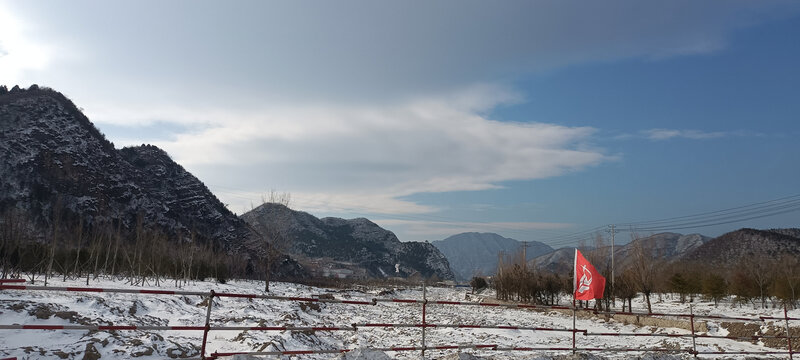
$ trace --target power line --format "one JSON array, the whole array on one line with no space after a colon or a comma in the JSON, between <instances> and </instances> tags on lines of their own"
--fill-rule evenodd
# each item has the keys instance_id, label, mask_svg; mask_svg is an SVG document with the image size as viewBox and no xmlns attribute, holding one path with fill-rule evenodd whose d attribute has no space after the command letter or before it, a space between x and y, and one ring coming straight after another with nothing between
<instances>
[{"instance_id":1,"label":"power line","mask_svg":"<svg viewBox=\"0 0 800 360\"><path fill-rule=\"evenodd\" d=\"M618 232L642 231L647 232L680 230L721 225L762 218L800 211L800 193L775 199L718 210L654 220L619 223L614 224ZM458 229L473 230L477 227L487 228L528 237L538 238L537 241L553 246L569 244L582 240L588 240L608 225L603 225L569 233L560 233L552 229L518 229L495 222L477 221L466 221L438 215L391 214L387 220L399 220L418 221L436 225L443 225ZM335 206L329 202L312 199L303 199L305 203L318 204L326 207L332 211L341 211L363 216L370 212L375 213L381 213L382 209L354 203L350 203L351 207L347 207L348 203L337 200ZM212 185L218 191L233 197L248 200L252 200L255 193L241 189ZM553 236L539 237L542 232L554 234Z\"/></svg>"},{"instance_id":2,"label":"power line","mask_svg":"<svg viewBox=\"0 0 800 360\"><path fill-rule=\"evenodd\" d=\"M800 210L800 199L785 200L798 196L793 196L774 200L736 207L728 209L686 216L643 222L615 224L623 230L627 228L636 231L658 231L675 230L713 226L745 221L788 213Z\"/></svg>"},{"instance_id":3,"label":"power line","mask_svg":"<svg viewBox=\"0 0 800 360\"><path fill-rule=\"evenodd\" d=\"M617 232L643 231L648 232L678 230L715 226L762 218L800 211L800 194L724 209L683 216L673 217L655 220L623 223L614 224ZM552 246L572 243L582 240L586 240L588 236L593 234L603 227L596 227L587 230L555 237L545 238L540 238L539 241L547 243Z\"/></svg>"},{"instance_id":4,"label":"power line","mask_svg":"<svg viewBox=\"0 0 800 360\"><path fill-rule=\"evenodd\" d=\"M616 224L619 226L628 227L642 225L654 225L660 223L664 223L673 222L684 219L701 218L712 218L724 215L728 215L757 210L762 209L767 209L774 206L785 205L800 204L800 195L794 195L773 200L755 203L726 209L689 215L656 220L622 223Z\"/></svg>"},{"instance_id":5,"label":"power line","mask_svg":"<svg viewBox=\"0 0 800 360\"><path fill-rule=\"evenodd\" d=\"M685 224L680 226L668 227L635 229L639 231L659 231L676 230L696 228L713 226L733 223L750 220L762 218L784 214L793 212L800 211L800 205L786 210L775 212L758 215L744 218L737 218L733 220L713 223L697 224L689 226Z\"/></svg>"}]
</instances>

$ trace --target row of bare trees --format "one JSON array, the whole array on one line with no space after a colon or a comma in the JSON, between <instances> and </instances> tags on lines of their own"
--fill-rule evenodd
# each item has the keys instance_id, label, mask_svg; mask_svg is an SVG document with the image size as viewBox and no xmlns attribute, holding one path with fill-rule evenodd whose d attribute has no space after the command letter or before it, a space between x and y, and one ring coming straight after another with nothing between
<instances>
[{"instance_id":1,"label":"row of bare trees","mask_svg":"<svg viewBox=\"0 0 800 360\"><path fill-rule=\"evenodd\" d=\"M766 308L770 305L785 304L792 308L797 307L800 284L800 260L796 255L785 254L777 256L764 253L754 253L727 263L708 263L696 261L685 261L667 262L652 245L641 241L641 237L634 233L632 237L634 249L632 259L628 266L621 269L621 273L616 279L615 295L623 298L640 294L644 296L649 311L651 311L651 294L678 293L680 301L693 301L697 295L701 295L717 304L723 299L729 298L736 304L749 304Z\"/></svg>"},{"instance_id":2,"label":"row of bare trees","mask_svg":"<svg viewBox=\"0 0 800 360\"><path fill-rule=\"evenodd\" d=\"M571 286L571 277L542 271L537 271L533 268L527 266L523 252L517 252L507 256L501 255L496 276L494 278L494 285L498 299L552 305L557 304L562 296L569 293Z\"/></svg>"},{"instance_id":3,"label":"row of bare trees","mask_svg":"<svg viewBox=\"0 0 800 360\"><path fill-rule=\"evenodd\" d=\"M700 296L717 304L724 299L730 299L734 305L748 305L764 307L784 304L791 308L796 308L800 294L800 258L791 255L773 256L759 253L740 259L733 265L710 264L697 262L666 262L662 254L649 243L642 241L640 236L633 234L631 249L623 259L616 258L615 277L612 282L610 247L604 244L602 236L598 235L593 247L582 246L581 251L584 255L607 280L603 299L594 303L598 309L613 309L621 300L621 311L630 311L633 299L641 296L647 307L647 312L652 312L652 296L662 297L666 294L678 294L680 302L693 301ZM522 258L522 251L501 257L493 284L496 289L498 299L545 304L556 304L562 296L570 298L573 290L571 270L557 274L532 268Z\"/></svg>"},{"instance_id":4,"label":"row of bare trees","mask_svg":"<svg viewBox=\"0 0 800 360\"><path fill-rule=\"evenodd\" d=\"M27 215L14 208L0 215L0 278L28 276L31 281L42 279L46 286L55 275L65 279L86 278L86 283L103 275L121 278L134 285L159 285L168 278L173 279L178 286L190 280L212 278L223 281L234 272L242 273L246 270L209 241L200 241L192 234L178 234L172 238L162 232L144 227L142 216L138 216L134 231L124 231L120 222L96 223L88 227L82 220L66 221L55 210L48 231L44 234L29 219Z\"/></svg>"},{"instance_id":5,"label":"row of bare trees","mask_svg":"<svg viewBox=\"0 0 800 360\"><path fill-rule=\"evenodd\" d=\"M735 304L766 308L772 305L785 304L792 309L798 305L798 290L800 290L800 260L796 256L786 255L771 257L764 254L753 254L732 266L717 266L712 264L692 263L676 263L665 266L666 271L653 281L656 291L680 294L680 301L693 301L696 295L703 295L716 303L728 297Z\"/></svg>"}]
</instances>

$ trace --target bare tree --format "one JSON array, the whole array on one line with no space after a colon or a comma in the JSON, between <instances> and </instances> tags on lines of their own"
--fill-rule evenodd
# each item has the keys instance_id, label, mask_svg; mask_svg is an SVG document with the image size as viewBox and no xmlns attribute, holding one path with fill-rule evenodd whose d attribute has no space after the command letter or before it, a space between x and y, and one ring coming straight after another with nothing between
<instances>
[{"instance_id":1,"label":"bare tree","mask_svg":"<svg viewBox=\"0 0 800 360\"><path fill-rule=\"evenodd\" d=\"M629 267L623 271L618 278L618 282L615 289L616 295L622 299L623 306L622 311L626 311L626 300L628 304L627 311L632 312L632 299L636 297L638 286L637 275L633 269Z\"/></svg>"},{"instance_id":2,"label":"bare tree","mask_svg":"<svg viewBox=\"0 0 800 360\"><path fill-rule=\"evenodd\" d=\"M657 265L651 244L645 244L641 237L637 233L633 232L631 234L633 245L633 258L632 269L634 270L635 282L639 290L645 297L648 310L648 313L652 313L651 301L650 297L656 285L656 275Z\"/></svg>"},{"instance_id":3,"label":"bare tree","mask_svg":"<svg viewBox=\"0 0 800 360\"><path fill-rule=\"evenodd\" d=\"M777 268L778 277L777 281L773 284L776 295L792 308L795 308L798 294L797 295L798 288L800 285L800 260L796 256L784 255L779 259Z\"/></svg>"},{"instance_id":4,"label":"bare tree","mask_svg":"<svg viewBox=\"0 0 800 360\"><path fill-rule=\"evenodd\" d=\"M93 229L89 249L89 258L87 263L92 267L92 271L86 270L86 285L89 285L90 276L93 274L94 278L96 279L98 275L99 262L101 256L100 253L102 250L104 241L108 242L107 229L99 224L97 224Z\"/></svg>"},{"instance_id":5,"label":"bare tree","mask_svg":"<svg viewBox=\"0 0 800 360\"><path fill-rule=\"evenodd\" d=\"M15 270L19 273L19 264L21 259L26 235L25 232L25 225L23 217L18 211L12 208L4 213L0 221L0 260L2 263L2 271L0 278L5 278L10 276Z\"/></svg>"},{"instance_id":6,"label":"bare tree","mask_svg":"<svg viewBox=\"0 0 800 360\"><path fill-rule=\"evenodd\" d=\"M584 252L587 256L587 260L594 266L599 273L607 279L610 279L611 269L610 254L611 248L606 244L605 239L601 233L596 233L594 241L594 249L588 249ZM598 310L603 310L603 305L605 305L606 311L610 309L612 295L610 291L610 280L607 280L605 284L604 295L602 299L596 299L595 306Z\"/></svg>"},{"instance_id":7,"label":"bare tree","mask_svg":"<svg viewBox=\"0 0 800 360\"><path fill-rule=\"evenodd\" d=\"M48 265L45 271L45 276L44 285L47 286L49 277L51 276L55 255L56 245L60 232L62 211L63 213L61 196L59 195L56 200L52 205L51 230L51 240L49 245L48 258Z\"/></svg>"},{"instance_id":8,"label":"bare tree","mask_svg":"<svg viewBox=\"0 0 800 360\"><path fill-rule=\"evenodd\" d=\"M84 238L83 233L84 228L83 223L83 217L80 217L78 223L75 228L74 232L75 240L75 261L73 267L73 271L76 277L79 278L81 277L81 273L80 258L83 245ZM65 271L64 278L65 279L67 278L67 274L70 271Z\"/></svg>"},{"instance_id":9,"label":"bare tree","mask_svg":"<svg viewBox=\"0 0 800 360\"><path fill-rule=\"evenodd\" d=\"M758 294L762 308L766 308L766 301L769 296L768 290L773 280L773 269L774 265L772 260L765 254L760 252L750 256L745 256L742 260L742 267L747 273L748 277L758 289Z\"/></svg>"},{"instance_id":10,"label":"bare tree","mask_svg":"<svg viewBox=\"0 0 800 360\"><path fill-rule=\"evenodd\" d=\"M268 219L262 216L257 218L256 224L250 228L259 236L262 247L261 257L263 262L265 278L265 292L270 292L269 287L272 273L277 262L286 252L290 246L290 238L281 232L281 227L276 222L277 219ZM262 204L277 204L289 207L291 198L290 193L278 193L272 189L269 194L262 196Z\"/></svg>"}]
</instances>

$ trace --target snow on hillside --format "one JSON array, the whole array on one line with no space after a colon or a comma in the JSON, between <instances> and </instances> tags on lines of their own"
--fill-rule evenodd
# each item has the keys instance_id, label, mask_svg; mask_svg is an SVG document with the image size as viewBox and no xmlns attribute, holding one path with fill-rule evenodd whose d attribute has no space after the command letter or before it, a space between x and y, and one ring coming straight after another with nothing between
<instances>
[{"instance_id":1,"label":"snow on hillside","mask_svg":"<svg viewBox=\"0 0 800 360\"><path fill-rule=\"evenodd\" d=\"M2 290L0 294L0 325L14 324L203 326L207 303L199 296L192 296ZM16 356L22 359L68 359L127 358L154 359L199 357L202 331L165 331L9 330L0 329L0 357ZM415 324L421 322L421 305L378 302L377 306L232 298L216 298L213 306L211 326L348 326L355 323L392 323ZM207 352L262 351L321 349L360 349L399 346L420 346L420 328L361 328L357 331L314 332L306 331L210 331ZM572 328L572 316L566 313L470 306L428 305L427 323L494 325L555 328ZM571 333L492 329L449 329L427 329L427 345L497 344L501 346L530 347L571 347ZM310 297L328 293L338 299L370 301L374 298L422 299L422 289L370 290L329 290L288 283L275 283L271 295ZM577 347L691 347L691 339L655 337L587 337L578 334ZM592 332L661 333L688 334L687 329L642 327L595 317L578 317L577 327ZM263 282L233 281L227 284L196 282L184 286L179 290L263 294ZM724 339L697 339L699 351L773 351L777 349L751 343ZM715 308L706 302L694 306L695 313L740 316L783 315L782 309L731 308L729 304ZM569 352L502 352L487 350L463 350L467 353L490 359L548 358ZM466 289L428 288L428 300L475 301L480 298L466 294ZM688 313L688 305L665 300L654 304L654 312ZM107 288L134 288L122 282L105 279L92 282L89 286ZM428 351L425 357L455 359L460 357L451 351ZM406 359L421 357L418 351L405 352L386 352L391 358ZM708 327L711 335L726 335L728 331L712 321ZM85 286L79 280L62 282L58 279L49 286ZM594 353L609 358L628 358L630 353ZM303 358L332 359L334 355L304 355ZM794 309L789 315L798 318L800 311ZM687 354L667 358L690 358ZM158 289L173 289L163 285Z\"/></svg>"}]
</instances>

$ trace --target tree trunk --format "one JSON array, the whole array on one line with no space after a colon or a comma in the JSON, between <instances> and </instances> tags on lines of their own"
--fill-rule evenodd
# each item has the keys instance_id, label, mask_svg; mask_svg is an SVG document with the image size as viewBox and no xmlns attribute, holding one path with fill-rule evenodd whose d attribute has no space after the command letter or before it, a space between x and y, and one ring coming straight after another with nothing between
<instances>
[{"instance_id":1,"label":"tree trunk","mask_svg":"<svg viewBox=\"0 0 800 360\"><path fill-rule=\"evenodd\" d=\"M269 292L270 291L269 286L271 274L270 263L270 257L268 254L265 258L265 292Z\"/></svg>"}]
</instances>

